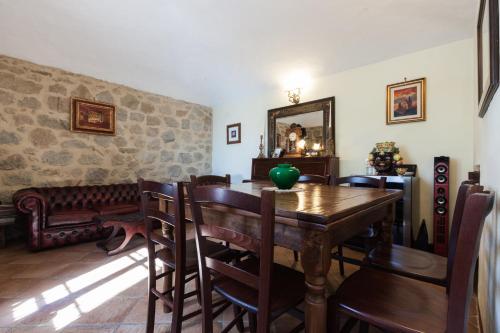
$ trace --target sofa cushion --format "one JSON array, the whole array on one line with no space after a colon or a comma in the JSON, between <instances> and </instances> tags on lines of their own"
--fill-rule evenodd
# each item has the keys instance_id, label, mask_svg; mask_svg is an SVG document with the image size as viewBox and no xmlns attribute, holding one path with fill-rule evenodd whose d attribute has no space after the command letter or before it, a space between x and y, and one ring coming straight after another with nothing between
<instances>
[{"instance_id":1,"label":"sofa cushion","mask_svg":"<svg viewBox=\"0 0 500 333\"><path fill-rule=\"evenodd\" d=\"M99 214L104 215L125 214L137 212L139 211L139 204L137 203L117 203L119 204L105 205L98 205L94 206L94 210Z\"/></svg>"},{"instance_id":2,"label":"sofa cushion","mask_svg":"<svg viewBox=\"0 0 500 333\"><path fill-rule=\"evenodd\" d=\"M51 215L49 215L47 219L47 223L48 227L54 227L63 225L67 225L85 223L92 222L94 217L98 215L96 211L88 209L62 209L53 211Z\"/></svg>"}]
</instances>

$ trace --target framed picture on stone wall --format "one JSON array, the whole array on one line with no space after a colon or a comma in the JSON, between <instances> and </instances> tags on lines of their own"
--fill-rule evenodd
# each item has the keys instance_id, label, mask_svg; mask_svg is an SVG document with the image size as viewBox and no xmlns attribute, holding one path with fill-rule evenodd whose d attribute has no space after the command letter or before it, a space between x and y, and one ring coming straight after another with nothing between
<instances>
[{"instance_id":1,"label":"framed picture on stone wall","mask_svg":"<svg viewBox=\"0 0 500 333\"><path fill-rule=\"evenodd\" d=\"M234 144L241 143L241 123L239 123L235 124L227 125L227 144Z\"/></svg>"},{"instance_id":2,"label":"framed picture on stone wall","mask_svg":"<svg viewBox=\"0 0 500 333\"><path fill-rule=\"evenodd\" d=\"M110 104L82 99L73 97L71 100L71 131L78 132L82 132L91 134L110 135L115 135L116 129L116 117L115 106Z\"/></svg>"}]
</instances>

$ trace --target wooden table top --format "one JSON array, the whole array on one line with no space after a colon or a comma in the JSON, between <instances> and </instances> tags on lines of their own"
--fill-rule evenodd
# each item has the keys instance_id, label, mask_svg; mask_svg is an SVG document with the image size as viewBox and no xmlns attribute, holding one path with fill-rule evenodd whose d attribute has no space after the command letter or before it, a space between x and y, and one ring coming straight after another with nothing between
<instances>
[{"instance_id":1,"label":"wooden table top","mask_svg":"<svg viewBox=\"0 0 500 333\"><path fill-rule=\"evenodd\" d=\"M276 192L276 215L279 216L319 224L328 224L345 217L373 206L387 202L394 202L402 197L402 190L383 189L361 188L338 186L334 186L315 184L296 184L293 188L300 188L304 191L296 192ZM231 184L231 189L259 196L263 188L273 186L268 182L251 182L253 183Z\"/></svg>"}]
</instances>

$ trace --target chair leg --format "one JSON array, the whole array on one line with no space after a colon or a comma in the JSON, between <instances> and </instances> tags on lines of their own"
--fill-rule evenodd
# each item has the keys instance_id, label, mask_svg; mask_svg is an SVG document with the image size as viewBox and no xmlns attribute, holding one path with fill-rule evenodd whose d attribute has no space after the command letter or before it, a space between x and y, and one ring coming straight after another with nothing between
<instances>
[{"instance_id":1,"label":"chair leg","mask_svg":"<svg viewBox=\"0 0 500 333\"><path fill-rule=\"evenodd\" d=\"M249 329L250 333L256 333L257 331L257 315L254 313L248 312L249 318Z\"/></svg>"},{"instance_id":2,"label":"chair leg","mask_svg":"<svg viewBox=\"0 0 500 333\"><path fill-rule=\"evenodd\" d=\"M167 274L164 278L164 289L162 290L168 290L172 288L173 284L172 280L173 278L173 273L169 273L171 274ZM168 313L172 312L172 310L166 303L165 305L164 303L163 308L164 313ZM172 294L170 293L165 296L170 300L173 301ZM164 265L163 270L164 272L169 269L168 266Z\"/></svg>"},{"instance_id":3,"label":"chair leg","mask_svg":"<svg viewBox=\"0 0 500 333\"><path fill-rule=\"evenodd\" d=\"M297 251L293 251L294 257L294 261L297 262L299 261L299 256Z\"/></svg>"},{"instance_id":4,"label":"chair leg","mask_svg":"<svg viewBox=\"0 0 500 333\"><path fill-rule=\"evenodd\" d=\"M175 281L174 298L173 305L171 329L171 333L180 333L182 330L182 321L183 313L184 297L185 285L184 276L184 272L181 271L181 269L175 270Z\"/></svg>"},{"instance_id":5,"label":"chair leg","mask_svg":"<svg viewBox=\"0 0 500 333\"><path fill-rule=\"evenodd\" d=\"M244 327L243 320L241 317L237 322L236 325L236 329L237 327L238 332L242 333L244 331ZM233 313L235 317L239 315L240 314L242 309L239 307L235 305L233 305Z\"/></svg>"},{"instance_id":6,"label":"chair leg","mask_svg":"<svg viewBox=\"0 0 500 333\"><path fill-rule=\"evenodd\" d=\"M344 276L345 271L344 270L343 250L343 249L342 245L340 245L338 246L339 264L339 271L342 277L343 276Z\"/></svg>"},{"instance_id":7,"label":"chair leg","mask_svg":"<svg viewBox=\"0 0 500 333\"><path fill-rule=\"evenodd\" d=\"M201 297L201 287L200 283L199 276L196 276L195 280L196 296L198 304L201 306L202 302Z\"/></svg>"},{"instance_id":8,"label":"chair leg","mask_svg":"<svg viewBox=\"0 0 500 333\"><path fill-rule=\"evenodd\" d=\"M340 315L338 311L334 311L333 314L329 309L329 314L330 314L327 320L327 331L333 333L339 333L340 331Z\"/></svg>"},{"instance_id":9,"label":"chair leg","mask_svg":"<svg viewBox=\"0 0 500 333\"><path fill-rule=\"evenodd\" d=\"M149 290L148 297L147 320L146 331L146 333L153 333L154 331L155 316L156 306L156 296L150 291Z\"/></svg>"},{"instance_id":10,"label":"chair leg","mask_svg":"<svg viewBox=\"0 0 500 333\"><path fill-rule=\"evenodd\" d=\"M359 328L359 333L368 333L369 331L369 327L368 323L364 322L365 321L360 321Z\"/></svg>"}]
</instances>

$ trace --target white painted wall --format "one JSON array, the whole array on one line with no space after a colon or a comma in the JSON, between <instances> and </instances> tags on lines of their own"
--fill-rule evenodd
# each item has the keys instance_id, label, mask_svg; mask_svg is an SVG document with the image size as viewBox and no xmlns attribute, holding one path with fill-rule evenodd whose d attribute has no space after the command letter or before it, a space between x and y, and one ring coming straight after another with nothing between
<instances>
[{"instance_id":1,"label":"white painted wall","mask_svg":"<svg viewBox=\"0 0 500 333\"><path fill-rule=\"evenodd\" d=\"M499 219L500 205L497 200L496 208L487 220L483 232L479 256L479 272L478 295L480 310L485 332L500 332L500 306L495 305L500 302L500 265L498 264L500 249L500 223ZM500 157L499 153L500 141L500 132L499 128L500 120L500 93L497 93L486 116L482 119L478 119L476 129L479 133L475 148L477 158L476 162L481 165L481 183L497 193L500 193Z\"/></svg>"},{"instance_id":2,"label":"white painted wall","mask_svg":"<svg viewBox=\"0 0 500 333\"><path fill-rule=\"evenodd\" d=\"M496 207L487 219L483 232L479 254L478 300L484 332L500 332L500 304L500 284L500 266L498 262L500 257L500 204L497 200ZM476 102L474 110L474 163L480 165L481 175L481 183L498 194L500 190L500 156L499 152L500 142L500 91L497 92L484 118L477 117L478 109ZM474 62L475 78L477 74L477 64L476 60ZM474 60L476 59L475 47L473 47ZM477 93L473 98L477 102ZM479 1L475 2L479 7ZM476 85L477 80L473 81Z\"/></svg>"},{"instance_id":3,"label":"white painted wall","mask_svg":"<svg viewBox=\"0 0 500 333\"><path fill-rule=\"evenodd\" d=\"M473 167L473 129L471 114L474 104L470 93L474 89L472 39L469 39L414 53L325 77L313 78L312 87L304 92L302 100L306 101L331 96L336 96L336 126L337 154L340 158L340 175L361 174L365 172L365 158L376 142L391 140L396 141L407 163L418 164L421 190L420 214L428 223L428 228L431 233L432 211L433 156L446 155L452 157L451 176L452 203L460 180L466 179L467 173ZM250 177L251 158L258 155L259 134L264 132L268 109L288 104L286 93L282 90L262 91L256 89L221 101L214 105L213 172L217 174L231 173L235 181ZM385 121L386 95L386 85L401 81L406 77L410 79L427 77L427 122L386 126ZM226 124L242 122L242 144L226 145Z\"/></svg>"}]
</instances>

